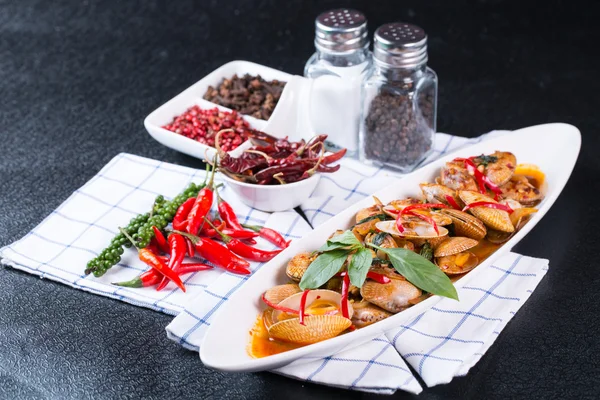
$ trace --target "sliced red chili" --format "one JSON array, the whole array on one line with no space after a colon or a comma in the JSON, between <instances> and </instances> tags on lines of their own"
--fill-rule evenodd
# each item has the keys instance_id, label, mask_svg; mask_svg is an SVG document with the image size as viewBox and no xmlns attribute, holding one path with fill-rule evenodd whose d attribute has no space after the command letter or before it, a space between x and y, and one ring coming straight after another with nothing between
<instances>
[{"instance_id":1,"label":"sliced red chili","mask_svg":"<svg viewBox=\"0 0 600 400\"><path fill-rule=\"evenodd\" d=\"M447 195L445 197L446 201L450 204L451 207L457 210L461 210L461 208L454 198L453 196Z\"/></svg>"},{"instance_id":2,"label":"sliced red chili","mask_svg":"<svg viewBox=\"0 0 600 400\"><path fill-rule=\"evenodd\" d=\"M306 289L303 293L301 297L299 313L299 322L301 325L305 325L304 321L307 296L310 290Z\"/></svg>"},{"instance_id":3,"label":"sliced red chili","mask_svg":"<svg viewBox=\"0 0 600 400\"><path fill-rule=\"evenodd\" d=\"M370 271L367 274L367 278L371 279L377 282L382 284L386 284L391 282L390 278L382 274Z\"/></svg>"},{"instance_id":4,"label":"sliced red chili","mask_svg":"<svg viewBox=\"0 0 600 400\"><path fill-rule=\"evenodd\" d=\"M348 299L348 295L350 283L350 280L348 274L347 274L343 276L342 284L341 301L341 308L343 317L348 318L349 320Z\"/></svg>"},{"instance_id":5,"label":"sliced red chili","mask_svg":"<svg viewBox=\"0 0 600 400\"><path fill-rule=\"evenodd\" d=\"M401 210L399 217L402 215L412 215L425 221L432 225L435 231L439 235L439 230L437 224L433 218L423 214L412 211L418 209L444 208L450 208L446 205L441 203L423 203L421 204L415 204L409 205Z\"/></svg>"},{"instance_id":6,"label":"sliced red chili","mask_svg":"<svg viewBox=\"0 0 600 400\"><path fill-rule=\"evenodd\" d=\"M266 300L265 294L263 294L262 299L265 304L270 307L277 310L291 314L299 314L299 311L287 307L281 306L272 302L270 302L267 298Z\"/></svg>"},{"instance_id":7,"label":"sliced red chili","mask_svg":"<svg viewBox=\"0 0 600 400\"><path fill-rule=\"evenodd\" d=\"M513 212L514 210L507 205L498 203L495 203L482 201L480 202L474 202L470 204L463 208L463 212L473 208L480 207L486 207L505 211L509 213L509 214Z\"/></svg>"}]
</instances>

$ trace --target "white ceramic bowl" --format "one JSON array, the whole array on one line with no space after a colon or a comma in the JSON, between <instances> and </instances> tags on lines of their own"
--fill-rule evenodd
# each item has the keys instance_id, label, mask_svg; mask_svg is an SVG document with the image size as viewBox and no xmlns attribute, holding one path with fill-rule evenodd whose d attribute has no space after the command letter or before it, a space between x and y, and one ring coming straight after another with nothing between
<instances>
[{"instance_id":1,"label":"white ceramic bowl","mask_svg":"<svg viewBox=\"0 0 600 400\"><path fill-rule=\"evenodd\" d=\"M324 341L282 353L257 359L250 357L247 351L250 330L254 324L257 316L265 307L259 297L269 288L286 281L284 266L292 256L302 251L313 251L322 245L333 231L352 226L357 210L373 205L373 199L369 197L360 201L333 217L299 240L293 241L291 245L252 275L250 279L230 297L211 322L200 349L200 357L206 366L225 371L257 371L277 368L292 363L297 364L328 356L364 343L392 328L396 327L432 307L441 297L433 296L391 317L361 329ZM579 154L581 139L579 131L571 125L555 123L526 128L458 150L402 178L402 180L380 190L374 194L384 202L403 197L416 195L419 191L419 183L433 180L442 165L456 157L462 157L502 150L513 152L520 163L532 163L538 165L546 175L547 187L546 197L538 207L538 211L524 227L479 266L454 283L458 289L484 272L496 259L506 253L526 235L527 235L548 211L559 195L567 182Z\"/></svg>"},{"instance_id":2,"label":"white ceramic bowl","mask_svg":"<svg viewBox=\"0 0 600 400\"><path fill-rule=\"evenodd\" d=\"M305 180L284 185L265 185L251 184L237 181L221 173L222 178L231 189L236 193L243 203L250 207L267 212L278 212L292 209L298 206L307 200L315 189L320 179L320 175L316 174Z\"/></svg>"}]
</instances>

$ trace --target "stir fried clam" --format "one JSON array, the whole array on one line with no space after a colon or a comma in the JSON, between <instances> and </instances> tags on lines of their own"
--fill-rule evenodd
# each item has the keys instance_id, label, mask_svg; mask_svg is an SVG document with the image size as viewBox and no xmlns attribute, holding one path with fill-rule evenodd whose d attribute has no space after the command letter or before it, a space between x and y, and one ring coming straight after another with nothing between
<instances>
[{"instance_id":1,"label":"stir fried clam","mask_svg":"<svg viewBox=\"0 0 600 400\"><path fill-rule=\"evenodd\" d=\"M420 197L410 197L383 202L375 197L373 205L356 212L354 223L348 230L338 230L330 236L325 247L312 253L302 252L291 258L285 269L289 282L271 288L263 294L263 300L268 307L261 315L259 323L266 335L255 335L253 340L264 340L263 347L278 345L263 353L251 353L258 357L321 341L383 320L437 293L413 275L404 272L417 257L419 263L426 263L451 285L449 277L455 279L475 268L501 245L518 232L537 210L533 206L543 199L542 188L544 174L534 165L518 165L513 153L498 151L491 154L456 159L446 163L434 183L426 182L420 184ZM322 257L329 251L329 259L324 263ZM399 265L399 257L403 257L401 269Z\"/></svg>"}]
</instances>

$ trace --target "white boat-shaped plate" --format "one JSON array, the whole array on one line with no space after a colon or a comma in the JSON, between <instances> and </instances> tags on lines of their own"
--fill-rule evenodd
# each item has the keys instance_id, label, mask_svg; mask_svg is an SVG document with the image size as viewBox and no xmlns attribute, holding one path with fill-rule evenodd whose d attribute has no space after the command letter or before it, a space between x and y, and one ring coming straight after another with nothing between
<instances>
[{"instance_id":1,"label":"white boat-shaped plate","mask_svg":"<svg viewBox=\"0 0 600 400\"><path fill-rule=\"evenodd\" d=\"M260 298L263 292L272 286L286 282L284 266L292 256L302 251L312 251L320 247L335 230L352 226L357 210L373 205L373 199L369 197L344 210L292 245L256 272L226 303L212 321L200 349L200 357L204 364L215 369L232 372L255 371L274 369L292 363L301 363L328 356L364 343L390 329L398 326L435 305L442 298L434 296L387 319L366 327L328 340L264 358L251 358L247 352L249 333L259 314L265 307ZM578 128L565 124L556 123L529 127L473 145L450 154L404 177L400 181L382 189L374 194L385 203L391 200L420 194L419 183L432 181L439 174L440 168L444 163L454 158L490 153L496 150L509 151L515 154L519 163L532 163L538 165L546 175L547 189L546 196L531 220L511 239L479 266L456 282L455 286L459 288L485 271L496 259L510 251L546 214L565 186L574 167L580 150L581 138Z\"/></svg>"}]
</instances>

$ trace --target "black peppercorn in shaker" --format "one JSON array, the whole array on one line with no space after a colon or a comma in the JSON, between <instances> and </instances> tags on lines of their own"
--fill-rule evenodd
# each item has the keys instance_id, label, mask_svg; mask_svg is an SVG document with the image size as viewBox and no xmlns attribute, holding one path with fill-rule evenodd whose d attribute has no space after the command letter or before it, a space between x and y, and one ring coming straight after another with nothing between
<instances>
[{"instance_id":1,"label":"black peppercorn in shaker","mask_svg":"<svg viewBox=\"0 0 600 400\"><path fill-rule=\"evenodd\" d=\"M394 168L404 172L412 171L432 150L436 123L437 93L437 77L434 71L427 67L427 36L422 29L414 25L402 23L391 23L379 27L375 33L374 56L374 68L363 84L363 96L360 133L360 157L363 162Z\"/></svg>"}]
</instances>

